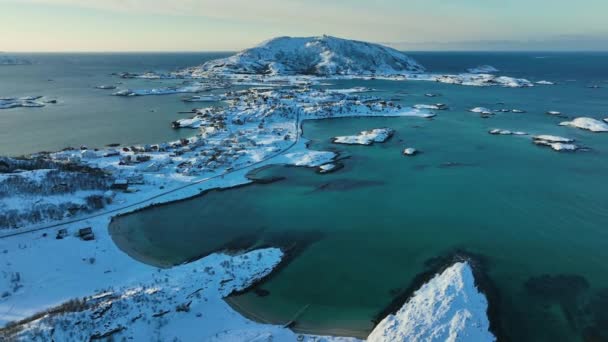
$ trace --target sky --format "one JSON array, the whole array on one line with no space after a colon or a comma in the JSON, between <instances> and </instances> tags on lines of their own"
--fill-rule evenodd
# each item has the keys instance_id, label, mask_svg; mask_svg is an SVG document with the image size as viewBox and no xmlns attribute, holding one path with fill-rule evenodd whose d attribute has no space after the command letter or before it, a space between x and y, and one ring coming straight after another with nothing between
<instances>
[{"instance_id":1,"label":"sky","mask_svg":"<svg viewBox=\"0 0 608 342\"><path fill-rule=\"evenodd\" d=\"M608 50L608 24L605 19L608 8L607 0L322 0L32 0L0 0L0 51L46 52L85 51L234 51L253 46L275 36L313 36L325 34L346 38L384 43L404 50Z\"/></svg>"}]
</instances>

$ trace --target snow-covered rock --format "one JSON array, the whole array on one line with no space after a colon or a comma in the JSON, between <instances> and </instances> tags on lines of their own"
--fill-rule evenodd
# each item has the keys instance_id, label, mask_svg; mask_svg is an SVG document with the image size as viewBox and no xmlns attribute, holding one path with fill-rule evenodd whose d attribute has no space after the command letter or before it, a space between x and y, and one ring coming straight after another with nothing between
<instances>
[{"instance_id":1,"label":"snow-covered rock","mask_svg":"<svg viewBox=\"0 0 608 342\"><path fill-rule=\"evenodd\" d=\"M337 165L333 163L329 163L327 164L326 164L319 166L319 173L329 173L335 170L337 166Z\"/></svg>"},{"instance_id":2,"label":"snow-covered rock","mask_svg":"<svg viewBox=\"0 0 608 342\"><path fill-rule=\"evenodd\" d=\"M116 89L116 86L114 85L100 85L95 87L96 89L107 90L112 90Z\"/></svg>"},{"instance_id":3,"label":"snow-covered rock","mask_svg":"<svg viewBox=\"0 0 608 342\"><path fill-rule=\"evenodd\" d=\"M527 135L528 133L520 131L514 131L499 129L493 129L489 131L489 134L496 135Z\"/></svg>"},{"instance_id":4,"label":"snow-covered rock","mask_svg":"<svg viewBox=\"0 0 608 342\"><path fill-rule=\"evenodd\" d=\"M537 135L532 138L535 140L541 140L549 142L553 142L568 143L574 142L574 139L566 138L558 136L550 135Z\"/></svg>"},{"instance_id":5,"label":"snow-covered rock","mask_svg":"<svg viewBox=\"0 0 608 342\"><path fill-rule=\"evenodd\" d=\"M594 132L608 132L608 123L603 122L599 120L587 117L580 117L570 121L560 122L560 126L568 126L582 129L587 130Z\"/></svg>"},{"instance_id":6,"label":"snow-covered rock","mask_svg":"<svg viewBox=\"0 0 608 342\"><path fill-rule=\"evenodd\" d=\"M229 74L301 75L331 76L336 75L390 75L424 71L423 67L410 57L399 51L382 45L327 36L318 37L280 37L269 40L253 48L247 49L227 58L210 61L198 67L192 68L189 72L198 74L206 72Z\"/></svg>"},{"instance_id":7,"label":"snow-covered rock","mask_svg":"<svg viewBox=\"0 0 608 342\"><path fill-rule=\"evenodd\" d=\"M123 96L128 97L137 96L160 95L165 95L185 93L194 93L212 90L222 88L220 87L210 87L207 85L192 84L194 85L183 86L181 87L167 87L147 89L123 89L115 92L111 95L118 96Z\"/></svg>"},{"instance_id":8,"label":"snow-covered rock","mask_svg":"<svg viewBox=\"0 0 608 342\"><path fill-rule=\"evenodd\" d=\"M410 147L409 148L405 148L403 151L403 154L407 156L412 156L418 153L418 150L414 148Z\"/></svg>"},{"instance_id":9,"label":"snow-covered rock","mask_svg":"<svg viewBox=\"0 0 608 342\"><path fill-rule=\"evenodd\" d=\"M553 150L558 151L575 151L579 149L578 145L573 144L569 144L557 142L549 142L541 140L534 140L534 143L538 145L547 146L551 147Z\"/></svg>"},{"instance_id":10,"label":"snow-covered rock","mask_svg":"<svg viewBox=\"0 0 608 342\"><path fill-rule=\"evenodd\" d=\"M193 117L195 118L185 119L180 119L173 122L172 125L175 128L198 128L206 121L201 118L197 117Z\"/></svg>"},{"instance_id":11,"label":"snow-covered rock","mask_svg":"<svg viewBox=\"0 0 608 342\"><path fill-rule=\"evenodd\" d=\"M486 314L488 306L487 299L476 287L471 266L463 261L455 264L436 276L414 293L413 297L398 311L394 315L390 315L381 321L368 337L368 342L434 341L495 341L496 337L489 331L490 324Z\"/></svg>"},{"instance_id":12,"label":"snow-covered rock","mask_svg":"<svg viewBox=\"0 0 608 342\"><path fill-rule=\"evenodd\" d=\"M187 98L186 98L182 101L189 102L216 102L222 100L222 97L214 95L197 95Z\"/></svg>"},{"instance_id":13,"label":"snow-covered rock","mask_svg":"<svg viewBox=\"0 0 608 342\"><path fill-rule=\"evenodd\" d=\"M514 88L532 87L533 83L527 80L504 76L498 76L490 74L477 74L467 73L469 74L447 75L430 75L428 80L432 80L437 82L451 84L455 84L471 86L498 86Z\"/></svg>"},{"instance_id":14,"label":"snow-covered rock","mask_svg":"<svg viewBox=\"0 0 608 342\"><path fill-rule=\"evenodd\" d=\"M0 109L7 109L21 107L45 107L45 102L41 102L42 96L26 96L28 97L12 98L0 98ZM48 101L46 103L50 103L53 101Z\"/></svg>"},{"instance_id":15,"label":"snow-covered rock","mask_svg":"<svg viewBox=\"0 0 608 342\"><path fill-rule=\"evenodd\" d=\"M418 109L438 110L444 110L448 109L447 105L446 105L442 103L439 103L435 104L417 104L412 107Z\"/></svg>"},{"instance_id":16,"label":"snow-covered rock","mask_svg":"<svg viewBox=\"0 0 608 342\"><path fill-rule=\"evenodd\" d=\"M319 167L325 164L332 162L336 155L336 154L332 152L320 151L301 151L297 152L289 153L283 155L284 159L288 160L288 164L296 166Z\"/></svg>"},{"instance_id":17,"label":"snow-covered rock","mask_svg":"<svg viewBox=\"0 0 608 342\"><path fill-rule=\"evenodd\" d=\"M548 135L538 135L533 137L533 143L537 145L550 147L556 151L575 151L581 148L573 143L575 140L558 136Z\"/></svg>"},{"instance_id":18,"label":"snow-covered rock","mask_svg":"<svg viewBox=\"0 0 608 342\"><path fill-rule=\"evenodd\" d=\"M359 134L350 136L338 136L333 138L332 142L339 144L362 145L370 145L376 142L384 142L390 138L394 134L394 130L389 128L377 128L379 129L374 129L360 132Z\"/></svg>"},{"instance_id":19,"label":"snow-covered rock","mask_svg":"<svg viewBox=\"0 0 608 342\"><path fill-rule=\"evenodd\" d=\"M467 69L467 72L475 74L489 74L494 73L499 71L499 70L492 66L488 65L483 65L476 67Z\"/></svg>"},{"instance_id":20,"label":"snow-covered rock","mask_svg":"<svg viewBox=\"0 0 608 342\"><path fill-rule=\"evenodd\" d=\"M476 108L469 109L469 113L470 112L476 113L489 115L494 114L492 110L484 107L474 107Z\"/></svg>"}]
</instances>

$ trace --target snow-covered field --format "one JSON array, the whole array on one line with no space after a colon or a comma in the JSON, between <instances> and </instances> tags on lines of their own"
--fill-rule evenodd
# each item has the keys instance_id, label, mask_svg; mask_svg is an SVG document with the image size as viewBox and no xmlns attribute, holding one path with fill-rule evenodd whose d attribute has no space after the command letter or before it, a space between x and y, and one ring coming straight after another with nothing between
<instances>
[{"instance_id":1,"label":"snow-covered field","mask_svg":"<svg viewBox=\"0 0 608 342\"><path fill-rule=\"evenodd\" d=\"M12 256L12 261L3 265L4 280L14 291L0 300L0 321L5 327L0 333L0 337L12 338L18 341L79 341L110 338L114 340L161 341L359 341L348 337L327 337L299 335L282 326L254 323L234 311L222 299L234 291L241 290L270 273L281 260L283 253L275 248L256 250L234 256L216 253L194 262L167 269L159 269L136 262L118 250L107 234L99 234L94 241L84 241L70 235L59 241L52 236L43 237L21 236L10 241L0 240L0 246L6 255ZM369 341L443 341L450 337L454 341L493 341L486 313L487 301L475 286L470 266L464 263L457 263L433 279L414 294L401 310L383 320L370 335ZM99 218L87 222L96 227L107 223L107 218ZM4 324L25 319L17 324Z\"/></svg>"}]
</instances>

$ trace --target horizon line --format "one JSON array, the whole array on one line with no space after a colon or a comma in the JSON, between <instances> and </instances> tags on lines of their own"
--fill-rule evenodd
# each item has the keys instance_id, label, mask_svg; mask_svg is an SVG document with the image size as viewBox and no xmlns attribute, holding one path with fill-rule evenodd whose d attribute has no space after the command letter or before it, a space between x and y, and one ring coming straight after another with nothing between
<instances>
[{"instance_id":1,"label":"horizon line","mask_svg":"<svg viewBox=\"0 0 608 342\"><path fill-rule=\"evenodd\" d=\"M0 50L0 55L5 54L40 54L83 53L121 53L125 54L134 53L237 53L244 50L64 50L66 51L54 50L28 51L21 50ZM410 52L490 52L498 53L519 52L534 52L557 53L562 53L593 52L608 52L608 48L600 49L516 49L419 49L413 49L409 50L396 48L396 50L407 53Z\"/></svg>"}]
</instances>

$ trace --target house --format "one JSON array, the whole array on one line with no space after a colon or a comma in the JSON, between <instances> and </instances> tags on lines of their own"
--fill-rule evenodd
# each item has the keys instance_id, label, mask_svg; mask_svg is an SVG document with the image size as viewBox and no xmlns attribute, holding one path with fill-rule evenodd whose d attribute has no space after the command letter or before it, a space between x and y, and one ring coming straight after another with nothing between
<instances>
[{"instance_id":1,"label":"house","mask_svg":"<svg viewBox=\"0 0 608 342\"><path fill-rule=\"evenodd\" d=\"M64 228L57 231L56 239L62 239L68 236L68 232L67 229Z\"/></svg>"},{"instance_id":2,"label":"house","mask_svg":"<svg viewBox=\"0 0 608 342\"><path fill-rule=\"evenodd\" d=\"M125 179L116 179L112 185L111 187L112 189L121 190L126 190L128 187L128 181Z\"/></svg>"},{"instance_id":3,"label":"house","mask_svg":"<svg viewBox=\"0 0 608 342\"><path fill-rule=\"evenodd\" d=\"M91 227L85 227L87 228L83 228L79 229L78 234L78 238L79 236L82 240L87 241L94 240L95 238Z\"/></svg>"}]
</instances>

